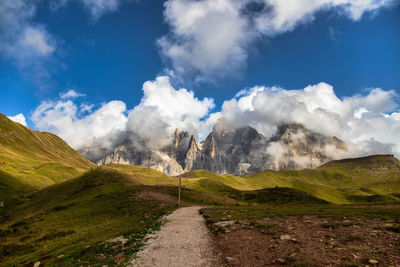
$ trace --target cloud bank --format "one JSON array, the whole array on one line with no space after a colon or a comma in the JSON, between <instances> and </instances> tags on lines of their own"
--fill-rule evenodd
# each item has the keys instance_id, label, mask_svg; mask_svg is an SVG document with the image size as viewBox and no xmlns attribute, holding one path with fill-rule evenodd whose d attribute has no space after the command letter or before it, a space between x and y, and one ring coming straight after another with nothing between
<instances>
[{"instance_id":1,"label":"cloud bank","mask_svg":"<svg viewBox=\"0 0 400 267\"><path fill-rule=\"evenodd\" d=\"M371 89L367 95L356 95L340 99L335 94L332 86L325 83L314 84L301 90L290 90L274 87L256 87L239 92L235 98L224 102L221 111L210 115L208 125L212 125L218 117L225 117L235 126L251 125L268 138L275 133L277 125L284 124L298 123L316 132L331 136L336 136L347 142L352 148L354 155L361 155L377 153L394 153L400 157L400 143L398 139L398 133L400 133L400 120L398 111L399 105L399 95L393 90L385 91L379 88Z\"/></svg>"},{"instance_id":2,"label":"cloud bank","mask_svg":"<svg viewBox=\"0 0 400 267\"><path fill-rule=\"evenodd\" d=\"M205 138L220 117L224 117L234 127L250 125L267 137L271 137L279 125L284 124L298 123L313 131L342 139L348 144L352 156L357 156L381 153L392 153L400 158L400 141L398 137L400 130L399 96L394 90L370 89L366 95L356 95L341 99L337 97L331 85L324 83L314 84L298 90L289 90L277 87L268 87L258 86L238 92L232 99L226 100L218 111L214 111L214 100L209 98L197 99L193 92L183 88L175 90L167 76L161 76L152 81L146 81L143 86L143 98L137 106L129 110L122 101L111 101L95 107L86 103L79 104L77 99L61 99L42 102L33 113L31 119L38 129L58 134L77 150L89 152L97 158L102 157L127 138L131 138L133 142L147 145L154 148L160 148L169 142L176 128L188 131L198 136L200 140Z\"/></svg>"},{"instance_id":3,"label":"cloud bank","mask_svg":"<svg viewBox=\"0 0 400 267\"><path fill-rule=\"evenodd\" d=\"M129 111L123 101L111 101L100 105L97 109L93 110L93 106L86 103L79 105L71 99L61 98L57 100L42 102L33 113L31 119L39 130L52 132L58 135L68 142L75 149L89 154L94 158L98 158L110 152L114 147L128 138L135 138L131 141L139 143L145 142L149 147L158 148L167 144L176 128L189 131L195 134L200 131L201 121L210 111L214 106L213 100L206 98L200 100L194 96L193 92L186 89L173 89L167 76L162 76L153 81L147 81L143 86L143 97L139 105Z\"/></svg>"},{"instance_id":4,"label":"cloud bank","mask_svg":"<svg viewBox=\"0 0 400 267\"><path fill-rule=\"evenodd\" d=\"M280 0L169 0L165 2L164 19L170 28L170 32L158 40L161 55L169 61L175 73L180 76L217 78L231 74L245 66L251 46L258 40L262 38L271 38L277 35L293 30L300 25L312 22L319 11L330 11L354 21L360 20L365 13L374 13L395 3L394 0L294 0L288 1Z\"/></svg>"}]
</instances>

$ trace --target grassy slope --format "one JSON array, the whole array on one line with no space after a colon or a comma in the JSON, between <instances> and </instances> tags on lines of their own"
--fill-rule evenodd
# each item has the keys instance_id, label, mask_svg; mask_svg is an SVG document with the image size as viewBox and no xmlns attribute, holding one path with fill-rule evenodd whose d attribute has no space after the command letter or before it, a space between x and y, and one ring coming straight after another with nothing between
<instances>
[{"instance_id":1,"label":"grassy slope","mask_svg":"<svg viewBox=\"0 0 400 267\"><path fill-rule=\"evenodd\" d=\"M184 184L189 187L197 189L208 190L214 190L215 184L222 184L238 190L258 190L266 188L283 187L291 188L305 192L315 197L337 204L345 204L363 202L384 202L391 201L396 202L400 200L396 197L400 191L400 163L397 159L390 155L380 155L362 158L334 161L324 165L316 169L297 170L267 171L247 176L240 177L229 175L220 175L202 170L195 170L185 174L184 177L189 178Z\"/></svg>"},{"instance_id":2,"label":"grassy slope","mask_svg":"<svg viewBox=\"0 0 400 267\"><path fill-rule=\"evenodd\" d=\"M0 265L29 264L39 261L47 265L65 265L69 266L81 263L90 263L114 265L118 262L122 264L140 247L143 236L152 228L159 227L158 217L176 208L177 196L177 178L170 178L159 172L139 167L128 167L132 175L119 173L116 169L124 166L113 166L113 168L107 167L98 167L77 178L53 185L35 192L30 196L30 200L10 210L7 217L0 224ZM229 198L184 188L182 201L185 203L231 205L240 203ZM123 235L129 239L127 245L118 244L107 247L103 242L108 239ZM153 179L167 179L172 182L168 185L145 185L139 181L147 181ZM61 259L56 259L60 255L64 255ZM101 259L100 254L107 255Z\"/></svg>"},{"instance_id":3,"label":"grassy slope","mask_svg":"<svg viewBox=\"0 0 400 267\"><path fill-rule=\"evenodd\" d=\"M28 187L26 185L22 184L18 180L6 173L0 170L0 201L4 202L5 207L13 206L19 203L23 200L24 195L32 190ZM3 213L0 214L0 220L3 214Z\"/></svg>"},{"instance_id":4,"label":"grassy slope","mask_svg":"<svg viewBox=\"0 0 400 267\"><path fill-rule=\"evenodd\" d=\"M60 138L50 133L33 131L22 125L12 121L2 114L0 114L0 170L3 174L0 177L0 181L5 181L4 176L13 177L21 184L25 184L29 187L40 188L78 176L95 165L83 157L77 152L70 147Z\"/></svg>"}]
</instances>

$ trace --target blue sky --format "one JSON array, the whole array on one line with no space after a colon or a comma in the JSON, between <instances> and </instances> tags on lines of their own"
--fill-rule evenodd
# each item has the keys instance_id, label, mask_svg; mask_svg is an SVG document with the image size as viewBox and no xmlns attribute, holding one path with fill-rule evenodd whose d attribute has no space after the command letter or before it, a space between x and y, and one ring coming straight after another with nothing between
<instances>
[{"instance_id":1,"label":"blue sky","mask_svg":"<svg viewBox=\"0 0 400 267\"><path fill-rule=\"evenodd\" d=\"M339 100L349 97L355 99L360 94L366 98L374 88L380 88L390 96L389 103L357 106L357 110L365 109L372 112L375 106L390 106L390 110L376 110L377 114L398 112L398 95L400 88L400 8L396 1L382 0L370 0L358 5L346 0L337 6L329 0L323 0L317 5L299 1L299 9L295 13L281 1L259 0L257 9L249 11L248 7L232 0L219 0L215 2L208 0L131 1L117 0L108 1L98 0L85 1L77 0L55 1L59 6L50 6L47 1L38 1L25 5L18 5L22 0L15 1L7 0L0 4L0 15L8 13L8 17L0 21L0 112L10 116L23 113L30 127L34 129L53 131L68 140L67 135L53 124L44 126L31 118L39 106L50 101L60 101L60 95L72 89L86 96L70 99L76 107L93 105L91 111L78 111L70 120L82 119L111 101L118 100L126 105L125 116L136 107L145 104L146 97L142 87L146 81L155 81L158 76L170 75L169 82L173 89L186 88L203 104L204 98L213 99L213 105L206 105L206 109L196 121L204 122L213 113L224 113L223 103L229 101L241 90L246 89L248 95L254 86L277 87L283 90L300 89L323 82L333 86L334 93ZM196 9L202 9L207 18L195 24L187 14L196 14ZM281 10L275 16L267 11L268 2L271 9ZM254 125L263 124L255 121Z\"/></svg>"}]
</instances>

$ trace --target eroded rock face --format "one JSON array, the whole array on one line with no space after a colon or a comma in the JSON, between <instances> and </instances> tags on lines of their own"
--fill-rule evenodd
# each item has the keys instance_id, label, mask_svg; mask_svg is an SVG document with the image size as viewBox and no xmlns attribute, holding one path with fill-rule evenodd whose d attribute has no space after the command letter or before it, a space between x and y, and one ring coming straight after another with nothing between
<instances>
[{"instance_id":1,"label":"eroded rock face","mask_svg":"<svg viewBox=\"0 0 400 267\"><path fill-rule=\"evenodd\" d=\"M195 169L203 169L218 173L228 173L238 175L243 175L270 169L277 170L288 168L294 169L313 168L333 159L338 155L345 155L347 148L346 144L338 138L326 136L312 131L298 124L281 125L274 136L267 138L249 126L232 129L226 125L225 120L220 120L212 131L202 143L198 144L195 137L188 132L176 130L170 145L158 150L150 149L144 145L138 146L127 140L107 156L96 163L100 165L113 163L139 165L159 170L169 175L177 175Z\"/></svg>"},{"instance_id":2,"label":"eroded rock face","mask_svg":"<svg viewBox=\"0 0 400 267\"><path fill-rule=\"evenodd\" d=\"M97 162L98 165L102 165L114 163L118 164L137 165L154 169L165 173L172 176L178 175L184 172L182 167L176 160L176 159L160 151L152 150L148 148L140 147L135 147L128 139L124 143L116 147L113 152Z\"/></svg>"}]
</instances>

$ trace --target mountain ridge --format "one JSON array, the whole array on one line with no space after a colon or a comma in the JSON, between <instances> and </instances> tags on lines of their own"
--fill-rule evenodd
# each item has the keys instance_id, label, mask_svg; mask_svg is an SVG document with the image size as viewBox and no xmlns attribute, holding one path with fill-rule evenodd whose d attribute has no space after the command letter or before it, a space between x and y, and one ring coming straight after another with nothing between
<instances>
[{"instance_id":1,"label":"mountain ridge","mask_svg":"<svg viewBox=\"0 0 400 267\"><path fill-rule=\"evenodd\" d=\"M349 154L346 143L336 137L323 135L312 131L299 124L283 124L278 127L275 135L270 138L266 138L255 129L249 126L230 128L224 119L220 119L208 136L201 143L197 143L195 136L186 131L176 130L169 145L157 150L144 146L137 146L128 139L115 148L113 152L95 162L99 165L114 163L136 165L152 168L173 176L178 175L194 169L202 169L222 174L227 173L238 175L244 175L269 170L315 168L335 158L336 154L341 155Z\"/></svg>"}]
</instances>

